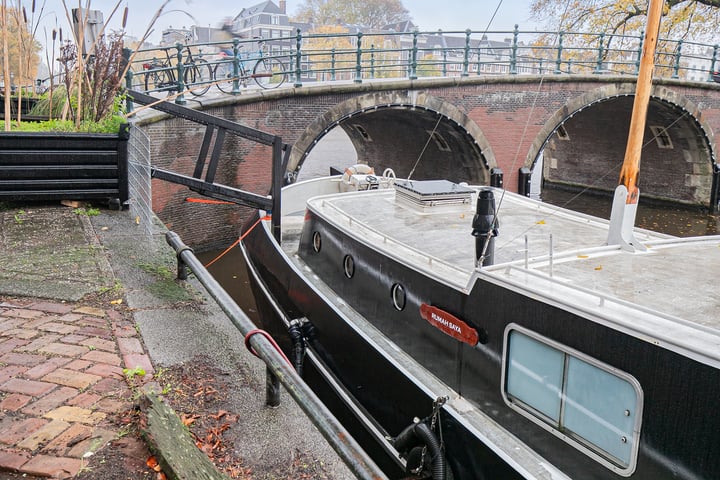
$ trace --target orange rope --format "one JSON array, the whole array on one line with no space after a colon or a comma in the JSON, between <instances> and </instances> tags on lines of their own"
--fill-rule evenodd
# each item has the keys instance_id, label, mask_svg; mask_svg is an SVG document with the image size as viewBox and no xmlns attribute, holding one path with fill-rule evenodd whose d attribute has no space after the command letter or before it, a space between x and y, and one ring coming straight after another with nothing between
<instances>
[{"instance_id":1,"label":"orange rope","mask_svg":"<svg viewBox=\"0 0 720 480\"><path fill-rule=\"evenodd\" d=\"M220 205L232 205L235 203L231 202L218 200L207 199L203 199L197 198L189 197L185 199L186 202L197 203L209 204Z\"/></svg>"},{"instance_id":2,"label":"orange rope","mask_svg":"<svg viewBox=\"0 0 720 480\"><path fill-rule=\"evenodd\" d=\"M237 240L232 244L224 250L224 251L211 261L204 266L207 268L209 267L216 262L229 252L232 248L239 244L261 221L272 219L270 215L266 215L260 218Z\"/></svg>"}]
</instances>

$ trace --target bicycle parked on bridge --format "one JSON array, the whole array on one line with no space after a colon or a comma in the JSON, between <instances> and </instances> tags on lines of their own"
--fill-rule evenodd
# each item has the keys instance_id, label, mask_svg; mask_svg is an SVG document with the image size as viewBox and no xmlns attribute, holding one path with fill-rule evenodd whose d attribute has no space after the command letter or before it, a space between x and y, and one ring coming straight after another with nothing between
<instances>
[{"instance_id":1,"label":"bicycle parked on bridge","mask_svg":"<svg viewBox=\"0 0 720 480\"><path fill-rule=\"evenodd\" d=\"M163 48L166 56L165 60L154 59L150 62L142 63L145 76L144 83L145 91L178 91L176 57L169 52L176 47ZM197 96L203 95L209 90L213 76L213 70L211 65L199 55L195 58L190 47L186 45L184 49L183 62L184 71L183 76L183 81L190 94Z\"/></svg>"},{"instance_id":2,"label":"bicycle parked on bridge","mask_svg":"<svg viewBox=\"0 0 720 480\"><path fill-rule=\"evenodd\" d=\"M215 67L214 78L217 83L218 89L225 93L231 93L233 89L233 83L236 79L243 87L247 87L248 80L252 79L257 85L264 89L272 89L277 88L287 81L288 74L284 63L269 52L265 42L260 41L258 51L247 53L239 52L239 49L245 47L242 44L238 45L237 61L237 76L235 72L235 62L233 48L224 49L220 52L221 60Z\"/></svg>"}]
</instances>

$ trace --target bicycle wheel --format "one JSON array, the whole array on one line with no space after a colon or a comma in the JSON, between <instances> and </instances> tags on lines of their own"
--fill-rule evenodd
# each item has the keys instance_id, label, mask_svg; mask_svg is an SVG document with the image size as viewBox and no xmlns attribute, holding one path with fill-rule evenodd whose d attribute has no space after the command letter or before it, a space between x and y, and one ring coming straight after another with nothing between
<instances>
[{"instance_id":1,"label":"bicycle wheel","mask_svg":"<svg viewBox=\"0 0 720 480\"><path fill-rule=\"evenodd\" d=\"M232 62L227 62L223 63L218 63L215 68L214 77L216 83L219 90L224 93L232 93L233 85L233 71L234 67Z\"/></svg>"},{"instance_id":2,"label":"bicycle wheel","mask_svg":"<svg viewBox=\"0 0 720 480\"><path fill-rule=\"evenodd\" d=\"M196 59L193 64L190 64L186 66L184 74L184 82L190 93L195 96L200 96L205 94L210 88L210 81L212 77L212 71L211 67L205 59Z\"/></svg>"},{"instance_id":3,"label":"bicycle wheel","mask_svg":"<svg viewBox=\"0 0 720 480\"><path fill-rule=\"evenodd\" d=\"M265 89L271 89L276 88L283 84L287 79L286 69L283 63L277 58L261 58L256 64L253 69L253 79L259 86Z\"/></svg>"},{"instance_id":4,"label":"bicycle wheel","mask_svg":"<svg viewBox=\"0 0 720 480\"><path fill-rule=\"evenodd\" d=\"M149 92L154 91L161 85L162 81L160 74L163 72L159 72L151 70L146 70L144 77L144 86L145 92Z\"/></svg>"}]
</instances>

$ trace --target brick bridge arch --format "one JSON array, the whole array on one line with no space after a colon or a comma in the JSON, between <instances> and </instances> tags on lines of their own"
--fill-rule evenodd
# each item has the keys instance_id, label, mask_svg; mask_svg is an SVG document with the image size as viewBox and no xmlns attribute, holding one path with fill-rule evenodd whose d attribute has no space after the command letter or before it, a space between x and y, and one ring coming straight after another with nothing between
<instances>
[{"instance_id":1,"label":"brick bridge arch","mask_svg":"<svg viewBox=\"0 0 720 480\"><path fill-rule=\"evenodd\" d=\"M427 143L414 179L443 176L457 180L487 183L490 168L503 170L505 187L516 192L520 167L532 168L540 151L545 155L544 175L545 181L580 186L591 184L600 189L614 187L623 154L635 81L633 77L593 75L583 76L552 75L541 79L529 76L477 77L365 82L358 84L315 85L261 92L246 92L236 97L189 99L206 112L282 136L284 141L294 146L289 170L296 171L317 140L331 128L343 127L364 159L377 167L396 166L399 175L406 175ZM707 205L716 157L714 132L720 129L720 84L660 80L655 87L648 115L648 126L668 128L670 145L658 146L647 132L640 179L643 195L650 192L684 202ZM156 166L192 175L205 129L184 120L152 115L138 123L150 136L152 161ZM270 190L269 148L235 139L227 139L216 181L263 194ZM186 203L187 190L154 181L154 207L161 219L170 218L179 230L178 218L190 218L191 227L197 228L198 216L192 210L204 208ZM222 225L236 225L241 214L230 207ZM427 142L436 126L440 136ZM455 179L450 171L461 172ZM599 176L607 183L596 183Z\"/></svg>"}]
</instances>

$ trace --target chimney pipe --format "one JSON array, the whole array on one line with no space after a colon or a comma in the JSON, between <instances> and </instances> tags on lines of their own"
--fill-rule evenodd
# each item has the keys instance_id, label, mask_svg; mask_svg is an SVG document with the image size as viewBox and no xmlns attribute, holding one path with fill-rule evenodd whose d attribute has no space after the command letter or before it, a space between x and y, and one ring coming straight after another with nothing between
<instances>
[{"instance_id":1,"label":"chimney pipe","mask_svg":"<svg viewBox=\"0 0 720 480\"><path fill-rule=\"evenodd\" d=\"M279 3L279 7L281 11L282 14L286 14L286 0L280 0Z\"/></svg>"}]
</instances>

